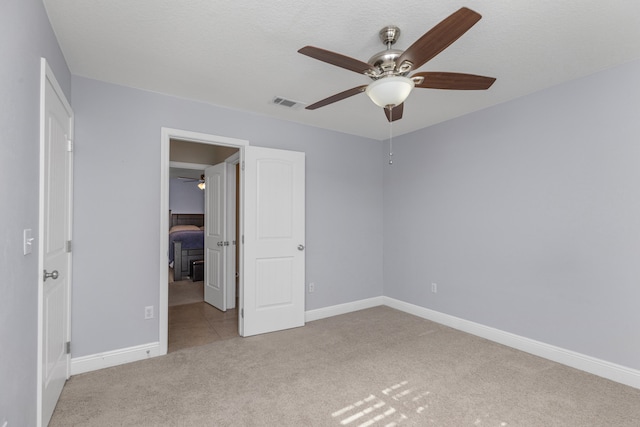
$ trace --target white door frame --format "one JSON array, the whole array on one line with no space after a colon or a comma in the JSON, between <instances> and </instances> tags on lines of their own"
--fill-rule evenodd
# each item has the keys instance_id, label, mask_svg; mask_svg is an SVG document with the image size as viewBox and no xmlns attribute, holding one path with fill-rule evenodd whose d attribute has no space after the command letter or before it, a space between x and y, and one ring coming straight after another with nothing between
<instances>
[{"instance_id":1,"label":"white door frame","mask_svg":"<svg viewBox=\"0 0 640 427\"><path fill-rule=\"evenodd\" d=\"M240 152L238 151L224 161L228 164L227 171L227 213L232 220L227 220L227 239L234 242L227 255L227 273L231 272L227 277L226 285L228 286L226 295L227 297L226 306L227 310L236 308L236 274L240 274L236 269L236 249L239 245L238 238L236 235L236 215L238 198L236 193L240 190L236 185L236 166L240 161Z\"/></svg>"},{"instance_id":2,"label":"white door frame","mask_svg":"<svg viewBox=\"0 0 640 427\"><path fill-rule=\"evenodd\" d=\"M44 406L43 385L45 374L43 367L45 347L44 340L44 282L43 273L45 266L45 249L43 244L46 218L45 205L45 165L46 125L45 97L46 87L49 83L63 105L69 116L69 145L70 159L67 172L69 177L68 190L69 194L67 219L68 223L67 239L70 243L72 236L73 212L73 160L72 145L74 130L74 113L45 58L41 58L40 126L39 193L39 209L38 270L38 276L37 343L37 380L36 425L39 427L50 420L43 420L44 414ZM71 338L71 298L72 276L72 254L70 250L67 258L66 323L65 328L67 343ZM66 362L66 377L69 378L71 373L71 355L67 353Z\"/></svg>"},{"instance_id":3,"label":"white door frame","mask_svg":"<svg viewBox=\"0 0 640 427\"><path fill-rule=\"evenodd\" d=\"M239 149L241 161L244 157L244 147L248 146L249 142L244 140L183 130L161 127L161 169L160 222L160 271L158 316L159 328L160 355L167 354L168 346L168 270L167 266L168 258L169 204L169 179L170 157L170 139L177 139L196 143L234 147ZM240 205L239 226L241 235L244 227L242 185L240 185ZM243 285L243 278L240 274L239 284L241 290ZM242 257L239 258L240 265L242 268Z\"/></svg>"}]
</instances>

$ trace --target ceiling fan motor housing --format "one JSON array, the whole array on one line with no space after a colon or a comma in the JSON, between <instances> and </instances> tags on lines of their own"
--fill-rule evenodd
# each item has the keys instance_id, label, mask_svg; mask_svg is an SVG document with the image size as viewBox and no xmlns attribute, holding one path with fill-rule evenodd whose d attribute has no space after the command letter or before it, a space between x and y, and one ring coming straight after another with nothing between
<instances>
[{"instance_id":1,"label":"ceiling fan motor housing","mask_svg":"<svg viewBox=\"0 0 640 427\"><path fill-rule=\"evenodd\" d=\"M380 52L376 54L369 59L368 63L375 67L379 72L379 77L383 77L389 75L405 75L410 71L408 70L403 73L396 72L396 61L401 55L403 51L395 49L389 49Z\"/></svg>"},{"instance_id":2,"label":"ceiling fan motor housing","mask_svg":"<svg viewBox=\"0 0 640 427\"><path fill-rule=\"evenodd\" d=\"M377 53L370 58L368 63L374 66L377 73L368 76L375 80L383 77L392 76L405 76L411 71L412 63L401 64L397 64L397 59L405 52L397 49L391 49L391 46L397 42L401 32L397 26L389 26L383 27L379 32L379 37L381 41L388 49Z\"/></svg>"}]
</instances>

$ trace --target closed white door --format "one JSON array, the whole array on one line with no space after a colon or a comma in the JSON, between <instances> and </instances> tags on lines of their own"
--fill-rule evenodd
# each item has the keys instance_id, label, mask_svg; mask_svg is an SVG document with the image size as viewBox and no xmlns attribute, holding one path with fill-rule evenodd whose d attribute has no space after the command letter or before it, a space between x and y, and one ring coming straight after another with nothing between
<instances>
[{"instance_id":1,"label":"closed white door","mask_svg":"<svg viewBox=\"0 0 640 427\"><path fill-rule=\"evenodd\" d=\"M72 112L70 107L44 60L43 61L43 105L41 121L42 131L41 152L41 183L40 224L41 245L39 250L41 271L39 299L39 350L38 376L39 380L38 401L39 416L37 421L42 425L47 425L50 419L63 387L70 374L70 357L68 344L70 340L71 231L72 193Z\"/></svg>"},{"instance_id":2,"label":"closed white door","mask_svg":"<svg viewBox=\"0 0 640 427\"><path fill-rule=\"evenodd\" d=\"M248 146L245 150L245 160L243 178L245 207L244 212L243 276L242 311L240 319L240 335L247 336L304 326L305 291L305 153Z\"/></svg>"},{"instance_id":3,"label":"closed white door","mask_svg":"<svg viewBox=\"0 0 640 427\"><path fill-rule=\"evenodd\" d=\"M226 192L227 164L223 162L205 169L205 267L204 300L209 304L223 311L227 310L226 303L226 256L229 249L229 243L226 238L227 231Z\"/></svg>"}]
</instances>

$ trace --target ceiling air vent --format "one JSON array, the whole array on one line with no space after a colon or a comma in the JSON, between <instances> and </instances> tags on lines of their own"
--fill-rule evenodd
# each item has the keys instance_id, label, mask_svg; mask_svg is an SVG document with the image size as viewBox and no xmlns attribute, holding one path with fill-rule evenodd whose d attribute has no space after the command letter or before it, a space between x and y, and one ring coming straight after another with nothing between
<instances>
[{"instance_id":1,"label":"ceiling air vent","mask_svg":"<svg viewBox=\"0 0 640 427\"><path fill-rule=\"evenodd\" d=\"M271 103L273 104L292 109L299 109L303 108L304 104L300 102L276 96L272 99Z\"/></svg>"}]
</instances>

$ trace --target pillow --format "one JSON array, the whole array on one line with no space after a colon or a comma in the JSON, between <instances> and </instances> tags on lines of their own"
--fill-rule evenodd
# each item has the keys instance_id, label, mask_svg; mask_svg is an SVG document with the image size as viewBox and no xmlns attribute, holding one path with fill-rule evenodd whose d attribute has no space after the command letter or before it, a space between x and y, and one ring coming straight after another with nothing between
<instances>
[{"instance_id":1,"label":"pillow","mask_svg":"<svg viewBox=\"0 0 640 427\"><path fill-rule=\"evenodd\" d=\"M198 231L201 229L197 226L193 225L177 225L170 228L169 233L170 233L178 231Z\"/></svg>"}]
</instances>

